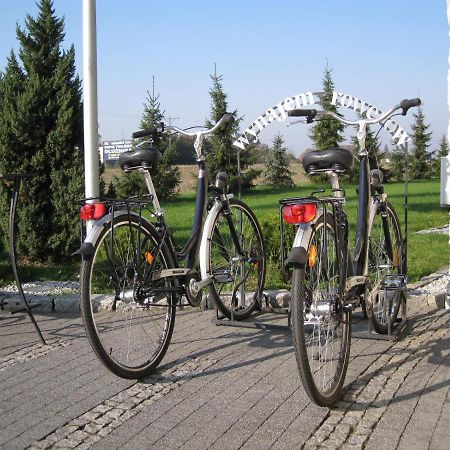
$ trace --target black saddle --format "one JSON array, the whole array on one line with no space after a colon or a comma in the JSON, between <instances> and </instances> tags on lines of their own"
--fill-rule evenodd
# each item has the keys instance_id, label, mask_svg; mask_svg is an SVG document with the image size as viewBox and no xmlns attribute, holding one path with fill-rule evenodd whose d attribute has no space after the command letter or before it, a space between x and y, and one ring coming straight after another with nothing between
<instances>
[{"instance_id":1,"label":"black saddle","mask_svg":"<svg viewBox=\"0 0 450 450\"><path fill-rule=\"evenodd\" d=\"M305 153L302 160L303 167L307 173L310 173L319 170L321 171L328 170L339 172L343 172L351 167L353 163L353 155L351 151L341 147L337 147L324 151L316 150Z\"/></svg>"},{"instance_id":2,"label":"black saddle","mask_svg":"<svg viewBox=\"0 0 450 450\"><path fill-rule=\"evenodd\" d=\"M147 147L145 148L139 148L135 150L127 151L120 154L119 159L119 165L123 171L127 171L140 168L144 168L149 169L154 165L160 162L162 158L161 152L155 147Z\"/></svg>"}]
</instances>

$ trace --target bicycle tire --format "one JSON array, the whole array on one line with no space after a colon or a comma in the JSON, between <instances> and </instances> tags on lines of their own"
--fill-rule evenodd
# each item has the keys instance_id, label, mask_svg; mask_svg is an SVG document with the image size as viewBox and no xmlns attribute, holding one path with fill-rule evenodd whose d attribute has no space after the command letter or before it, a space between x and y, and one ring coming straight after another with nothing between
<instances>
[{"instance_id":1,"label":"bicycle tire","mask_svg":"<svg viewBox=\"0 0 450 450\"><path fill-rule=\"evenodd\" d=\"M320 406L330 407L340 399L349 361L351 341L351 308L344 308L342 302L342 276L339 272L338 259L334 235L333 217L329 213L325 221L322 215L311 228L311 233L306 242L307 260L304 267L294 267L293 274L291 296L291 323L293 344L301 381L310 399Z\"/></svg>"},{"instance_id":2,"label":"bicycle tire","mask_svg":"<svg viewBox=\"0 0 450 450\"><path fill-rule=\"evenodd\" d=\"M393 250L393 261L389 256L385 244L386 239L384 230L382 225L381 208L381 203L378 207L369 228L369 278L372 286L379 287L383 277L394 274L401 274L403 270L403 261L402 240L400 226L398 218L394 208L389 202L385 202L389 228ZM401 292L391 290L379 289L378 293L370 292L372 303L367 309L367 313L372 326L375 331L380 334L387 334L390 325L392 327L397 318L401 302Z\"/></svg>"},{"instance_id":3,"label":"bicycle tire","mask_svg":"<svg viewBox=\"0 0 450 450\"><path fill-rule=\"evenodd\" d=\"M206 253L206 272L212 276L212 282L209 286L209 293L221 313L229 319L244 320L257 308L261 305L262 294L266 271L264 242L259 224L252 210L242 201L232 198L229 202L229 215L238 233L239 240L245 254L244 258L239 257L231 236L231 232L227 220L228 208L225 204L215 212L216 216L212 218L213 225L207 238Z\"/></svg>"},{"instance_id":4,"label":"bicycle tire","mask_svg":"<svg viewBox=\"0 0 450 450\"><path fill-rule=\"evenodd\" d=\"M155 293L151 296L139 296L145 283L136 280L136 274L140 273L143 278L148 271L152 253L157 254L154 250L156 245L161 244L161 238L153 226L148 222L133 216L124 215L115 219L112 226L106 226L95 242L93 256L82 261L80 278L81 282L81 310L87 336L94 351L102 363L112 372L122 378L133 379L143 378L153 372L164 356L169 345L174 328L176 299L174 292L164 295L164 287L173 287L178 283L173 279L162 279L150 285L145 284L146 289L160 289L159 294ZM164 242L153 267L165 269L174 267L173 258ZM139 251L132 250L139 246Z\"/></svg>"}]
</instances>

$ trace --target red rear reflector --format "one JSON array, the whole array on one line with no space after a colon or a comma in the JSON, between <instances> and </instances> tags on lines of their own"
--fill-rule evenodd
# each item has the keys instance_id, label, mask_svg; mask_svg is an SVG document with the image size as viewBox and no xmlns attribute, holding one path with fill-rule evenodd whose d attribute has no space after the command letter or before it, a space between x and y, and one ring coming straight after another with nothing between
<instances>
[{"instance_id":1,"label":"red rear reflector","mask_svg":"<svg viewBox=\"0 0 450 450\"><path fill-rule=\"evenodd\" d=\"M97 220L101 218L105 215L106 211L106 206L102 203L96 203L94 204L86 204L81 207L80 212L80 217L83 221L92 220Z\"/></svg>"},{"instance_id":2,"label":"red rear reflector","mask_svg":"<svg viewBox=\"0 0 450 450\"><path fill-rule=\"evenodd\" d=\"M311 221L316 217L317 207L317 203L306 203L302 204L297 204L287 205L283 207L283 219L288 223L292 224L307 223Z\"/></svg>"}]
</instances>

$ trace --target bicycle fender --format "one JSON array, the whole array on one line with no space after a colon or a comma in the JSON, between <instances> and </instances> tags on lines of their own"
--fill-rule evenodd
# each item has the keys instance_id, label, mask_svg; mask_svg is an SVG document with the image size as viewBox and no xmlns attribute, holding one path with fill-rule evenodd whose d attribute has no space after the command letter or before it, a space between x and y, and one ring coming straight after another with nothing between
<instances>
[{"instance_id":1,"label":"bicycle fender","mask_svg":"<svg viewBox=\"0 0 450 450\"><path fill-rule=\"evenodd\" d=\"M303 247L293 247L288 257L285 262L285 266L291 268L291 267L296 268L302 268L305 266L307 259L307 252L305 248Z\"/></svg>"},{"instance_id":2,"label":"bicycle fender","mask_svg":"<svg viewBox=\"0 0 450 450\"><path fill-rule=\"evenodd\" d=\"M109 226L113 219L113 214L109 213L94 223L83 243L77 251L72 254L75 255L80 255L84 260L89 259L93 255L94 251L94 247L101 233L105 228ZM114 219L120 218L122 216L128 216L128 211L124 210L118 210L114 212ZM139 218L138 214L130 211L130 215Z\"/></svg>"},{"instance_id":3,"label":"bicycle fender","mask_svg":"<svg viewBox=\"0 0 450 450\"><path fill-rule=\"evenodd\" d=\"M315 224L319 223L323 221L323 210L312 222L304 223L300 224L297 230L292 247L291 251L288 257L285 262L287 267L302 267L306 264L307 256L307 251L308 247Z\"/></svg>"},{"instance_id":4,"label":"bicycle fender","mask_svg":"<svg viewBox=\"0 0 450 450\"><path fill-rule=\"evenodd\" d=\"M303 268L306 263L307 257L307 249L311 234L312 230L311 223L305 224L300 224L297 230L291 250L288 257L285 261L285 267Z\"/></svg>"},{"instance_id":5,"label":"bicycle fender","mask_svg":"<svg viewBox=\"0 0 450 450\"><path fill-rule=\"evenodd\" d=\"M212 232L215 220L222 206L221 202L215 202L213 206L207 215L203 228L199 252L199 260L200 264L201 276L202 280L207 279L210 275L207 271L207 261L206 261L208 241L208 236L210 236Z\"/></svg>"}]
</instances>

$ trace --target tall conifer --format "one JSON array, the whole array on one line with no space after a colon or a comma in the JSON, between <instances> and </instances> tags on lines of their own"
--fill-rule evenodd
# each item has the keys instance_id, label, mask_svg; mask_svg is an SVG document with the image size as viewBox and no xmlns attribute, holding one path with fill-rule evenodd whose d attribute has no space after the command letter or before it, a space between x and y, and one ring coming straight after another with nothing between
<instances>
[{"instance_id":1,"label":"tall conifer","mask_svg":"<svg viewBox=\"0 0 450 450\"><path fill-rule=\"evenodd\" d=\"M226 171L230 178L232 189L236 189L238 182L238 165L237 160L238 156L237 149L232 145L239 126L238 114L236 110L233 113L235 119L234 123L229 123L225 124L213 133L209 138L209 143L210 151L207 157L208 174L212 180L219 171ZM222 76L217 74L216 71L211 75L212 87L209 92L211 99L211 112L210 119L206 121L206 126L210 128L226 113L228 108L227 95L224 91L222 85ZM255 177L259 175L260 171L251 169L241 173L242 186L244 189L252 187L252 182ZM243 171L249 167L253 162L248 149L240 154L240 160L241 170Z\"/></svg>"},{"instance_id":2,"label":"tall conifer","mask_svg":"<svg viewBox=\"0 0 450 450\"><path fill-rule=\"evenodd\" d=\"M64 38L64 19L56 17L52 0L41 0L38 5L38 14L36 19L27 14L24 30L18 26L16 32L20 45L19 56L21 64L12 51L0 83L1 100L0 105L0 172L36 173L37 177L27 180L23 188L24 194L19 210L20 224L18 238L18 253L31 257L54 260L64 259L79 243L79 223L76 200L83 196L82 120L81 83L75 72L75 53L73 45L67 50L61 49ZM1 207L5 210L5 195Z\"/></svg>"},{"instance_id":3,"label":"tall conifer","mask_svg":"<svg viewBox=\"0 0 450 450\"><path fill-rule=\"evenodd\" d=\"M278 133L273 140L273 145L270 151L270 158L267 164L265 175L266 182L271 186L276 187L291 187L295 185L292 178L293 172L289 168L289 162L286 155L287 150L284 144L281 134Z\"/></svg>"},{"instance_id":4,"label":"tall conifer","mask_svg":"<svg viewBox=\"0 0 450 450\"><path fill-rule=\"evenodd\" d=\"M439 147L434 158L433 159L432 163L433 167L433 171L432 175L436 177L440 177L441 163L441 158L446 157L449 153L449 147L446 136L444 135L443 135L439 145Z\"/></svg>"},{"instance_id":5,"label":"tall conifer","mask_svg":"<svg viewBox=\"0 0 450 450\"><path fill-rule=\"evenodd\" d=\"M313 141L316 149L321 150L327 150L334 147L337 147L344 139L341 133L343 132L344 126L334 118L325 116L320 119L312 128L312 133L310 137ZM331 76L332 70L327 65L324 72L324 76L322 82L322 95L320 99L320 104L323 110L334 112L337 113L337 107L331 104L334 88L334 83Z\"/></svg>"},{"instance_id":6,"label":"tall conifer","mask_svg":"<svg viewBox=\"0 0 450 450\"><path fill-rule=\"evenodd\" d=\"M410 160L410 177L413 179L423 179L430 178L432 172L431 159L430 155L428 151L429 143L431 139L432 133L427 131L430 126L425 124L424 114L420 106L414 115L415 121L412 127L413 133L411 139L413 148Z\"/></svg>"}]
</instances>

